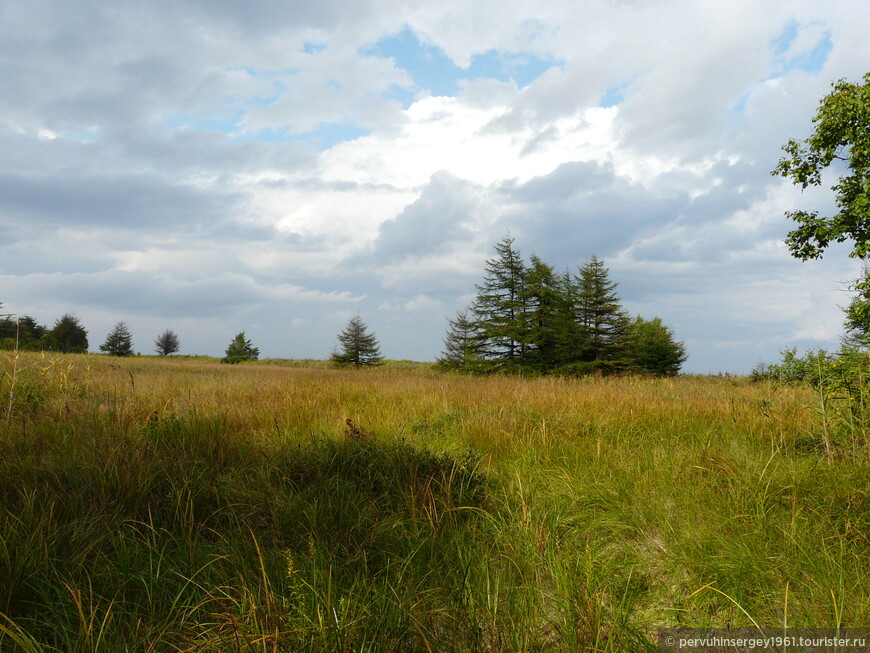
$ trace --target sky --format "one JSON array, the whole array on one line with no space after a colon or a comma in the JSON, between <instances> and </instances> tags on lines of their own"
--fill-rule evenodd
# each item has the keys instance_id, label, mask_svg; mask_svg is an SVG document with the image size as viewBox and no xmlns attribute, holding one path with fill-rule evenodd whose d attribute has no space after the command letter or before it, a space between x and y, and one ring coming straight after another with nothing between
<instances>
[{"instance_id":1,"label":"sky","mask_svg":"<svg viewBox=\"0 0 870 653\"><path fill-rule=\"evenodd\" d=\"M865 1L535 0L511 1L271 0L243 3L226 0L33 0L0 3L0 294L8 312L30 315L49 326L64 313L75 313L87 329L93 352L118 320L128 323L138 352L153 353L155 336L168 327L179 334L183 353L219 355L242 329L266 358L327 358L349 318L359 313L391 359L433 360L440 352L448 318L471 303L494 245L509 233L523 256L536 254L559 271L575 271L594 254L605 261L626 310L662 319L689 350L684 371L748 373L758 362L774 362L783 348L838 347L849 284L861 271L846 245L832 247L820 261L802 262L791 257L783 240L792 227L784 212L797 209L833 210L832 175L820 188L803 191L770 174L789 139L809 137L817 105L838 78L858 82L870 67L870 9Z\"/></svg>"}]
</instances>

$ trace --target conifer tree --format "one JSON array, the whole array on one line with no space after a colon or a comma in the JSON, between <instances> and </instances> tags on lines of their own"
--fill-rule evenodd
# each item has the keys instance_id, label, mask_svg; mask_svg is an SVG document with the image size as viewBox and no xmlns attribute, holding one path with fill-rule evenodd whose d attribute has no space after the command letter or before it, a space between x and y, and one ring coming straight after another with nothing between
<instances>
[{"instance_id":1,"label":"conifer tree","mask_svg":"<svg viewBox=\"0 0 870 653\"><path fill-rule=\"evenodd\" d=\"M507 235L495 247L497 256L485 262L485 277L483 283L477 286L478 294L473 306L473 311L486 344L485 357L509 364L521 363L525 353L523 338L523 290L525 282L526 270L519 252L513 247L514 239Z\"/></svg>"},{"instance_id":2,"label":"conifer tree","mask_svg":"<svg viewBox=\"0 0 870 653\"><path fill-rule=\"evenodd\" d=\"M87 332L81 324L77 317L70 314L66 314L57 320L52 330L46 337L50 336L52 348L64 353L86 353L88 348Z\"/></svg>"},{"instance_id":3,"label":"conifer tree","mask_svg":"<svg viewBox=\"0 0 870 653\"><path fill-rule=\"evenodd\" d=\"M578 280L576 276L567 271L558 279L559 295L563 303L563 313L560 317L559 344L559 355L560 365L569 365L581 362L585 353L589 351L589 334L578 319L580 290Z\"/></svg>"},{"instance_id":4,"label":"conifer tree","mask_svg":"<svg viewBox=\"0 0 870 653\"><path fill-rule=\"evenodd\" d=\"M574 275L567 271L560 276L537 255L531 255L528 266L524 264L508 235L495 246L497 256L486 261L484 282L476 286L478 294L470 310L460 312L449 323L444 352L438 362L445 368L460 368L478 371L501 369L531 369L566 373L613 372L643 370L659 374L675 374L685 359L685 348L658 319L633 321L622 305L604 262L594 256Z\"/></svg>"},{"instance_id":5,"label":"conifer tree","mask_svg":"<svg viewBox=\"0 0 870 653\"><path fill-rule=\"evenodd\" d=\"M561 279L556 275L552 267L545 263L537 255L532 255L530 261L523 290L524 327L522 340L527 346L526 359L533 366L540 369L551 369L565 363L573 332L569 299L564 293L565 289Z\"/></svg>"},{"instance_id":6,"label":"conifer tree","mask_svg":"<svg viewBox=\"0 0 870 653\"><path fill-rule=\"evenodd\" d=\"M630 327L630 319L622 307L616 291L617 283L610 281L608 270L597 256L592 256L588 262L580 268L578 277L577 320L586 336L585 348L581 355L581 360L588 362L604 362L618 366L624 353L625 343Z\"/></svg>"},{"instance_id":7,"label":"conifer tree","mask_svg":"<svg viewBox=\"0 0 870 653\"><path fill-rule=\"evenodd\" d=\"M334 363L342 365L353 365L357 367L381 364L383 358L380 352L379 344L374 334L368 333L368 329L358 314L349 321L347 327L337 336L342 351L335 351L330 358Z\"/></svg>"},{"instance_id":8,"label":"conifer tree","mask_svg":"<svg viewBox=\"0 0 870 653\"><path fill-rule=\"evenodd\" d=\"M448 319L448 330L444 340L444 350L441 357L437 359L438 364L445 369L454 369L468 371L474 371L479 369L482 363L484 346L480 328L477 322L470 318L467 310L458 311L454 319Z\"/></svg>"},{"instance_id":9,"label":"conifer tree","mask_svg":"<svg viewBox=\"0 0 870 653\"><path fill-rule=\"evenodd\" d=\"M225 357L221 360L222 363L231 364L236 364L250 360L258 360L260 351L259 348L253 346L252 341L245 336L245 332L243 331L236 335L227 348L225 353Z\"/></svg>"},{"instance_id":10,"label":"conifer tree","mask_svg":"<svg viewBox=\"0 0 870 653\"><path fill-rule=\"evenodd\" d=\"M132 340L132 336L124 321L117 323L107 336L105 342L99 346L100 351L104 352L110 355L124 357L133 355Z\"/></svg>"}]
</instances>

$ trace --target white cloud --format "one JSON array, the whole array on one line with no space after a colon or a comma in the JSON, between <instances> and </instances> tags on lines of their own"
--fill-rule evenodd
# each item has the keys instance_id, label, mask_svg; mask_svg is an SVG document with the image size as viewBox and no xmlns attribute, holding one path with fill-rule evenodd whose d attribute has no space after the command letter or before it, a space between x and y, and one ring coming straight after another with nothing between
<instances>
[{"instance_id":1,"label":"white cloud","mask_svg":"<svg viewBox=\"0 0 870 653\"><path fill-rule=\"evenodd\" d=\"M377 3L373 2L261 3L257 8L158 2L109 10L104 2L10 4L0 28L0 264L4 300L48 322L64 310L76 310L103 330L121 319L150 331L173 319L191 329L185 340L194 351L222 352L226 333L250 326L265 354L323 356L350 313L369 313L379 324L379 337L390 356L433 358L440 346L444 315L466 305L493 245L509 228L523 253L536 252L558 268L575 267L593 252L606 258L632 309L658 314L690 344L691 369L751 365L792 342L834 342L841 322L834 288L856 271L838 250L821 262L802 264L790 259L781 241L790 227L782 213L797 206L828 210L828 188L802 194L769 174L787 138L806 136L817 102L837 77L859 78L870 56L870 42L856 14L862 1L770 3L611 2L607 0ZM523 53L555 64L527 86L488 78L459 82L456 96L407 95L419 82L397 59L377 58L367 48L405 28L464 68L484 53ZM833 45L818 74L782 64L808 55L827 37ZM795 34L781 53L775 43L791 28ZM285 324L296 330L291 347L281 333Z\"/></svg>"}]
</instances>

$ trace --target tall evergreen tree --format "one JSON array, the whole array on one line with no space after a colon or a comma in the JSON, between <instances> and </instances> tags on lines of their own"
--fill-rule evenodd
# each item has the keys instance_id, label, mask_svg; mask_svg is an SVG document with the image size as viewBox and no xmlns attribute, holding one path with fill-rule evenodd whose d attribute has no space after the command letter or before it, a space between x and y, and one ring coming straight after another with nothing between
<instances>
[{"instance_id":1,"label":"tall evergreen tree","mask_svg":"<svg viewBox=\"0 0 870 653\"><path fill-rule=\"evenodd\" d=\"M76 316L70 314L66 314L57 320L49 335L54 348L63 353L86 353L88 348L87 332Z\"/></svg>"},{"instance_id":2,"label":"tall evergreen tree","mask_svg":"<svg viewBox=\"0 0 870 653\"><path fill-rule=\"evenodd\" d=\"M525 284L523 290L524 326L522 340L527 345L526 360L533 366L540 369L552 369L567 362L568 355L574 335L573 322L569 297L565 293L564 280L556 275L552 267L545 263L537 255L532 255L526 274Z\"/></svg>"},{"instance_id":3,"label":"tall evergreen tree","mask_svg":"<svg viewBox=\"0 0 870 653\"><path fill-rule=\"evenodd\" d=\"M577 320L586 335L585 349L581 354L581 361L607 363L611 366L617 365L624 354L625 339L630 329L630 319L622 307L616 291L618 284L610 280L608 270L600 259L593 255L588 262L580 268L578 277Z\"/></svg>"},{"instance_id":4,"label":"tall evergreen tree","mask_svg":"<svg viewBox=\"0 0 870 653\"><path fill-rule=\"evenodd\" d=\"M480 368L483 357L484 345L480 328L477 322L470 318L467 310L458 311L454 319L448 319L448 330L444 340L444 350L441 357L436 360L440 366L446 369L455 369L469 371L474 371Z\"/></svg>"},{"instance_id":5,"label":"tall evergreen tree","mask_svg":"<svg viewBox=\"0 0 870 653\"><path fill-rule=\"evenodd\" d=\"M566 270L558 279L559 294L562 301L564 314L560 315L560 321L561 327L559 331L560 338L559 342L560 364L567 365L581 362L590 348L589 341L589 334L579 320L580 289L577 277Z\"/></svg>"},{"instance_id":6,"label":"tall evergreen tree","mask_svg":"<svg viewBox=\"0 0 870 653\"><path fill-rule=\"evenodd\" d=\"M357 367L381 364L383 358L380 352L379 344L374 334L368 333L368 329L358 314L349 321L347 327L337 336L342 351L335 351L330 358L334 363L344 365L353 365Z\"/></svg>"},{"instance_id":7,"label":"tall evergreen tree","mask_svg":"<svg viewBox=\"0 0 870 653\"><path fill-rule=\"evenodd\" d=\"M180 341L177 334L173 331L168 329L157 336L154 343L155 345L155 350L159 355L164 356L178 352L180 349Z\"/></svg>"},{"instance_id":8,"label":"tall evergreen tree","mask_svg":"<svg viewBox=\"0 0 870 653\"><path fill-rule=\"evenodd\" d=\"M133 355L132 340L132 335L124 321L117 323L107 336L105 342L98 347L101 351L113 356L125 357Z\"/></svg>"},{"instance_id":9,"label":"tall evergreen tree","mask_svg":"<svg viewBox=\"0 0 870 653\"><path fill-rule=\"evenodd\" d=\"M476 286L478 293L472 309L486 343L485 353L488 358L511 364L519 363L524 359L525 349L523 338L523 315L524 311L523 298L526 270L519 252L513 247L514 239L507 235L495 247L497 256L486 261L484 282Z\"/></svg>"}]
</instances>

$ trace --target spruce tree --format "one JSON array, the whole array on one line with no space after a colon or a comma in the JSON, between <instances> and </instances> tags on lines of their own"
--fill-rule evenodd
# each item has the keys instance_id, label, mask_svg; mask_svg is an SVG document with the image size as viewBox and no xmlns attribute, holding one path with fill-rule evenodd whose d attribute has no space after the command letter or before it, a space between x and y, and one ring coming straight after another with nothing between
<instances>
[{"instance_id":1,"label":"spruce tree","mask_svg":"<svg viewBox=\"0 0 870 653\"><path fill-rule=\"evenodd\" d=\"M576 315L578 323L587 338L580 356L582 361L600 363L602 367L617 368L622 366L625 347L631 324L629 316L623 309L616 293L617 283L610 281L608 270L600 259L593 255L588 262L579 269Z\"/></svg>"},{"instance_id":2,"label":"spruce tree","mask_svg":"<svg viewBox=\"0 0 870 653\"><path fill-rule=\"evenodd\" d=\"M567 346L571 339L572 321L569 299L565 294L562 279L557 276L552 267L545 263L537 255L532 255L526 274L525 282L522 293L523 303L523 329L522 340L526 347L525 359L532 366L543 370L552 369L566 362Z\"/></svg>"},{"instance_id":3,"label":"spruce tree","mask_svg":"<svg viewBox=\"0 0 870 653\"><path fill-rule=\"evenodd\" d=\"M579 320L579 307L580 289L577 277L566 270L558 279L559 297L563 303L562 312L559 317L559 337L558 346L560 366L569 365L582 362L584 355L590 350L588 333Z\"/></svg>"},{"instance_id":4,"label":"spruce tree","mask_svg":"<svg viewBox=\"0 0 870 653\"><path fill-rule=\"evenodd\" d=\"M476 371L481 367L483 355L484 345L479 325L475 320L471 319L467 310L458 311L455 318L448 320L448 330L444 340L444 351L437 361L442 368L469 371Z\"/></svg>"},{"instance_id":5,"label":"spruce tree","mask_svg":"<svg viewBox=\"0 0 870 653\"><path fill-rule=\"evenodd\" d=\"M133 355L132 340L132 336L124 321L117 323L107 336L105 342L99 346L100 351L104 352L110 355L124 357Z\"/></svg>"},{"instance_id":6,"label":"spruce tree","mask_svg":"<svg viewBox=\"0 0 870 653\"><path fill-rule=\"evenodd\" d=\"M337 336L342 351L335 351L330 358L334 363L342 365L353 365L357 367L381 364L383 358L380 352L379 344L374 334L368 333L368 329L358 314L349 321L347 327Z\"/></svg>"},{"instance_id":7,"label":"spruce tree","mask_svg":"<svg viewBox=\"0 0 870 653\"><path fill-rule=\"evenodd\" d=\"M486 344L485 349L486 357L509 365L521 363L525 355L523 317L524 310L523 299L523 291L526 275L526 270L519 252L513 247L514 239L507 235L495 247L497 256L486 261L484 282L476 287L478 294L473 306L473 312Z\"/></svg>"}]
</instances>

